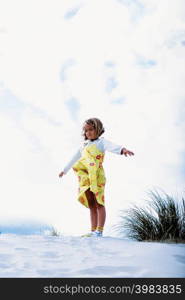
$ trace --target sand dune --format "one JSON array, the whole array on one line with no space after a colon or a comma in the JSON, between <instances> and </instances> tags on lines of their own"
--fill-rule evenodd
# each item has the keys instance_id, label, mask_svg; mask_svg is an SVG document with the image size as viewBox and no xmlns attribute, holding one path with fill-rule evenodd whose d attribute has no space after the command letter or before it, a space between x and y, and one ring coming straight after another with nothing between
<instances>
[{"instance_id":1,"label":"sand dune","mask_svg":"<svg viewBox=\"0 0 185 300\"><path fill-rule=\"evenodd\" d=\"M0 277L122 277L185 277L185 244L150 243L136 242L112 237L94 238L85 238L69 236L51 237L53 236L31 235L0 234Z\"/></svg>"}]
</instances>

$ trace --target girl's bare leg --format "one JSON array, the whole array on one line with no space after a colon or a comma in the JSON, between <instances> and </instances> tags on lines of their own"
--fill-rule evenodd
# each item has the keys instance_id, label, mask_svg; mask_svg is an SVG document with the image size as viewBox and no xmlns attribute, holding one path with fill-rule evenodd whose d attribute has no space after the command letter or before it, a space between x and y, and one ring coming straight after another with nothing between
<instances>
[{"instance_id":1,"label":"girl's bare leg","mask_svg":"<svg viewBox=\"0 0 185 300\"><path fill-rule=\"evenodd\" d=\"M91 190L89 188L86 192L85 191L86 195L88 201L90 212L91 228L91 230L95 230L97 226L98 222L98 218L97 207L96 200L93 192L89 191Z\"/></svg>"},{"instance_id":2,"label":"girl's bare leg","mask_svg":"<svg viewBox=\"0 0 185 300\"><path fill-rule=\"evenodd\" d=\"M97 217L98 221L98 226L103 228L105 223L106 217L106 211L104 206L99 204L100 203L97 203L97 207L98 219Z\"/></svg>"}]
</instances>

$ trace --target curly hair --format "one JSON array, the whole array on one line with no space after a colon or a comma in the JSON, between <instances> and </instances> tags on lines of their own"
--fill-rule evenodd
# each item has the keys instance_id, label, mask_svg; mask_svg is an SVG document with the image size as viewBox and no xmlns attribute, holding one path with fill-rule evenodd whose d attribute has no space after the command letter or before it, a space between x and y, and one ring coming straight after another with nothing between
<instances>
[{"instance_id":1,"label":"curly hair","mask_svg":"<svg viewBox=\"0 0 185 300\"><path fill-rule=\"evenodd\" d=\"M91 125L93 126L96 132L97 136L98 137L102 135L105 131L105 130L101 121L97 118L92 118L88 119L84 122L82 131L82 135L84 138L84 140L88 140L87 139L85 132L84 127L86 124Z\"/></svg>"}]
</instances>

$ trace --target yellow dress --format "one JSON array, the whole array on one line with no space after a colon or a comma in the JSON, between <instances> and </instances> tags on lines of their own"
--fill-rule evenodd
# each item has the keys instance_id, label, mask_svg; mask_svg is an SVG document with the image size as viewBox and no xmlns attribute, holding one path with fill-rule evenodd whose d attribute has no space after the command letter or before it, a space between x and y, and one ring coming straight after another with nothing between
<instances>
[{"instance_id":1,"label":"yellow dress","mask_svg":"<svg viewBox=\"0 0 185 300\"><path fill-rule=\"evenodd\" d=\"M104 170L102 165L104 158L104 153L99 150L95 144L91 144L93 145L86 146L82 151L82 155L80 159L73 165L73 169L75 173L78 177L79 182L78 195L78 199L82 204L88 208L89 207L87 199L85 192L89 189L93 192L95 196L98 203L102 205L104 205L104 189L106 181Z\"/></svg>"}]
</instances>

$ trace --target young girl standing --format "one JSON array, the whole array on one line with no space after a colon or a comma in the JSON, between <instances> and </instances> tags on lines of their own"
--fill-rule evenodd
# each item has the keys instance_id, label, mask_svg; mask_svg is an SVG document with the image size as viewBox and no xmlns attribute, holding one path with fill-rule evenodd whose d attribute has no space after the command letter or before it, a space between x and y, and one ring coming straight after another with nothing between
<instances>
[{"instance_id":1,"label":"young girl standing","mask_svg":"<svg viewBox=\"0 0 185 300\"><path fill-rule=\"evenodd\" d=\"M104 132L103 124L99 119L95 118L90 118L84 122L83 126L83 130L84 144L80 147L71 160L65 167L59 175L61 177L68 172L71 166L78 177L79 183L78 196L78 200L85 206L90 209L91 232L84 236L102 236L104 226L106 217L106 213L104 201L104 191L106 179L103 167L103 163L105 151L108 151L120 155L124 154L125 156L130 155L134 155L134 153L119 145L117 145L108 140L103 137L99 138Z\"/></svg>"}]
</instances>

